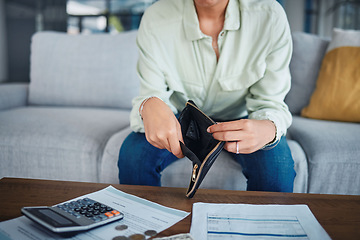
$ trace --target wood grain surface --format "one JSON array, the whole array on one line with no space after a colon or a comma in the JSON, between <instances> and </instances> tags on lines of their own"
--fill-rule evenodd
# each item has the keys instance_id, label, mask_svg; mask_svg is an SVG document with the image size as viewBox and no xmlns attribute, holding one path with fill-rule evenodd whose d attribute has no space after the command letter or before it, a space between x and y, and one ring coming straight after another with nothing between
<instances>
[{"instance_id":1,"label":"wood grain surface","mask_svg":"<svg viewBox=\"0 0 360 240\"><path fill-rule=\"evenodd\" d=\"M141 197L165 206L191 212L193 203L197 202L218 203L268 204L307 204L317 219L332 239L360 239L360 196L342 195L316 194L276 193L267 192L233 191L225 190L199 189L192 200L185 197L186 189L182 188L173 188L125 185L114 184L113 186L121 191ZM21 208L25 206L50 206L86 194L105 188L110 184L42 180L14 178L2 178L0 181L0 221L6 220L21 216ZM168 236L180 233L185 233L190 231L191 219L191 213L188 217L166 230L158 234L157 237Z\"/></svg>"}]
</instances>

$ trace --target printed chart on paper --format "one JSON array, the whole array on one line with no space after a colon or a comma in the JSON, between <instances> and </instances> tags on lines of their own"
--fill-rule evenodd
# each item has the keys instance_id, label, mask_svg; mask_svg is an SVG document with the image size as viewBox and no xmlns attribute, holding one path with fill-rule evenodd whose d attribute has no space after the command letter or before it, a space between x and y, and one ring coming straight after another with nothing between
<instances>
[{"instance_id":1,"label":"printed chart on paper","mask_svg":"<svg viewBox=\"0 0 360 240\"><path fill-rule=\"evenodd\" d=\"M294 239L302 240L309 239L300 222L296 216L272 216L229 214L207 214L207 240L238 239Z\"/></svg>"}]
</instances>

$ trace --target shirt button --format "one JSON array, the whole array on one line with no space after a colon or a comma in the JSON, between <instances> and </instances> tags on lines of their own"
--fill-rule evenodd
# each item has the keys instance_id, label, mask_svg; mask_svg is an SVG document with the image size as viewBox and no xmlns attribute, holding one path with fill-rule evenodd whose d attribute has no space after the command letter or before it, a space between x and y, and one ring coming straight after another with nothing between
<instances>
[{"instance_id":1,"label":"shirt button","mask_svg":"<svg viewBox=\"0 0 360 240\"><path fill-rule=\"evenodd\" d=\"M221 38L222 37L224 36L224 32L223 30L220 34Z\"/></svg>"}]
</instances>

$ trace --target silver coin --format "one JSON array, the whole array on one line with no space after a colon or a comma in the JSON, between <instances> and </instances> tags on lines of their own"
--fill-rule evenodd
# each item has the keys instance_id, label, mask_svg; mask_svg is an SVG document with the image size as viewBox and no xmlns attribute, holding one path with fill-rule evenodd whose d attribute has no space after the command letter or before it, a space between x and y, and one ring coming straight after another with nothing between
<instances>
[{"instance_id":1,"label":"silver coin","mask_svg":"<svg viewBox=\"0 0 360 240\"><path fill-rule=\"evenodd\" d=\"M147 230L147 232L146 230L144 234L147 236L154 236L158 233L154 230Z\"/></svg>"},{"instance_id":2,"label":"silver coin","mask_svg":"<svg viewBox=\"0 0 360 240\"><path fill-rule=\"evenodd\" d=\"M125 230L129 227L126 225L119 225L115 227L115 229L120 231Z\"/></svg>"},{"instance_id":3,"label":"silver coin","mask_svg":"<svg viewBox=\"0 0 360 240\"><path fill-rule=\"evenodd\" d=\"M135 234L133 235L132 235L128 238L131 240L145 240L145 236L141 234Z\"/></svg>"},{"instance_id":4,"label":"silver coin","mask_svg":"<svg viewBox=\"0 0 360 240\"><path fill-rule=\"evenodd\" d=\"M113 240L129 240L129 238L125 236L117 236L112 239Z\"/></svg>"}]
</instances>

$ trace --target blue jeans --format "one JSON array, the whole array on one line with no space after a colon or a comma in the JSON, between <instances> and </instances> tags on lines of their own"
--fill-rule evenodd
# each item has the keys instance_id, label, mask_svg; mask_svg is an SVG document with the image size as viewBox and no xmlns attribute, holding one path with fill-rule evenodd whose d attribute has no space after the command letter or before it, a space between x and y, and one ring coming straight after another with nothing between
<instances>
[{"instance_id":1,"label":"blue jeans","mask_svg":"<svg viewBox=\"0 0 360 240\"><path fill-rule=\"evenodd\" d=\"M282 137L279 143L274 147L268 150L259 150L250 154L238 154L230 153L233 159L242 165L244 175L247 179L247 190L254 191L292 192L295 175L293 159L285 137ZM161 182L161 172L169 165L178 159L178 158L165 149L158 149L147 142L145 134L132 132L125 140L120 150L118 165L119 169L119 178L121 184L145 185L160 186Z\"/></svg>"}]
</instances>

